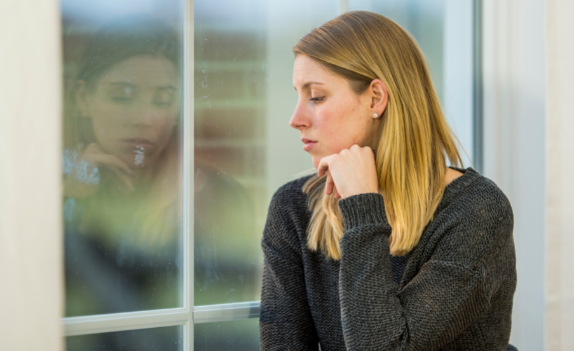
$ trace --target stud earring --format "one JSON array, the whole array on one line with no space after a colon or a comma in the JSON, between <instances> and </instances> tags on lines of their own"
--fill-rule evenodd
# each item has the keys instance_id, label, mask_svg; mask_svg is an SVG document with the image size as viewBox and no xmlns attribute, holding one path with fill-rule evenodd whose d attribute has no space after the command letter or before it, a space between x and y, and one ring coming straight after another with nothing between
<instances>
[{"instance_id":1,"label":"stud earring","mask_svg":"<svg viewBox=\"0 0 574 351\"><path fill-rule=\"evenodd\" d=\"M374 117L375 119L379 117L380 116L376 113L374 113L373 115L373 119Z\"/></svg>"}]
</instances>

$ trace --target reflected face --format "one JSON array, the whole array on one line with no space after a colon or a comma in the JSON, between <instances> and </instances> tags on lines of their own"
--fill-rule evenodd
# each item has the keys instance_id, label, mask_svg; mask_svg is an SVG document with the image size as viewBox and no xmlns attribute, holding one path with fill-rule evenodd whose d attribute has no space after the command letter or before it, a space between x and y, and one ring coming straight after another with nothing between
<instances>
[{"instance_id":1,"label":"reflected face","mask_svg":"<svg viewBox=\"0 0 574 351\"><path fill-rule=\"evenodd\" d=\"M305 150L312 156L313 165L316 169L322 157L338 153L356 144L360 146L372 146L373 133L377 129L375 125L379 120L373 120L370 108L371 104L371 99L368 94L358 94L353 91L346 79L331 72L318 62L305 55L299 54L295 59L293 79L293 83L298 95L298 102L290 121L290 126L300 131Z\"/></svg>"},{"instance_id":2,"label":"reflected face","mask_svg":"<svg viewBox=\"0 0 574 351\"><path fill-rule=\"evenodd\" d=\"M85 92L79 94L79 104L83 113L92 118L95 138L105 152L119 157L131 167L146 167L152 165L168 144L173 134L179 112L179 82L177 70L173 62L163 56L137 55L115 64L104 72L93 89L83 88Z\"/></svg>"}]
</instances>

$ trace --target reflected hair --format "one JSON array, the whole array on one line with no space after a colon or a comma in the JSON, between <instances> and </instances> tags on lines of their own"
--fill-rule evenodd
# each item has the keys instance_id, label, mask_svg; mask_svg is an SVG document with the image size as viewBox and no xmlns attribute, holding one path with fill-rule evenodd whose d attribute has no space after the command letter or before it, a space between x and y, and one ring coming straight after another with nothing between
<instances>
[{"instance_id":1,"label":"reflected hair","mask_svg":"<svg viewBox=\"0 0 574 351\"><path fill-rule=\"evenodd\" d=\"M425 227L431 221L444 192L447 158L452 166L462 166L462 161L456 144L458 140L446 122L423 55L415 40L398 24L379 14L363 11L355 11L345 13L315 29L300 40L293 50L296 55L306 55L323 65L332 72L346 79L355 93L359 94L365 91L374 79L381 79L388 91L388 104L383 114L374 148L379 190L384 199L386 215L393 231L388 239L391 254L398 256L406 255L417 245ZM321 250L327 258L337 260L341 258L340 243L344 230L343 219L338 206L338 200L332 195L325 195L325 178L314 175L304 184L303 191L308 194L309 205L312 215L308 230L307 245L310 250Z\"/></svg>"},{"instance_id":2,"label":"reflected hair","mask_svg":"<svg viewBox=\"0 0 574 351\"><path fill-rule=\"evenodd\" d=\"M106 68L127 58L137 55L156 55L166 57L174 63L176 68L180 69L181 46L176 32L161 21L144 14L135 14L117 18L103 25L88 41L84 55L83 64L77 78L93 83Z\"/></svg>"}]
</instances>

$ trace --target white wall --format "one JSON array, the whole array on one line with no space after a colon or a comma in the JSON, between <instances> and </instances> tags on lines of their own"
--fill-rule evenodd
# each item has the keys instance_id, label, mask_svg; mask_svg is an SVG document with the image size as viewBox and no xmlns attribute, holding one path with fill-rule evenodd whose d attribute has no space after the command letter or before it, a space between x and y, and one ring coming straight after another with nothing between
<instances>
[{"instance_id":1,"label":"white wall","mask_svg":"<svg viewBox=\"0 0 574 351\"><path fill-rule=\"evenodd\" d=\"M60 154L61 133L60 114L61 90L60 30L59 1L50 0L0 1L0 228L0 350L27 351L31 350L54 351L63 349L61 319L63 308L63 254L61 216L61 181Z\"/></svg>"},{"instance_id":2,"label":"white wall","mask_svg":"<svg viewBox=\"0 0 574 351\"><path fill-rule=\"evenodd\" d=\"M517 256L518 284L514 302L511 342L522 351L543 351L545 309L544 282L545 258L544 254L545 234L545 85L544 0L483 0L483 7L484 144L484 175L496 182L509 198L513 207L515 223L514 234Z\"/></svg>"},{"instance_id":3,"label":"white wall","mask_svg":"<svg viewBox=\"0 0 574 351\"><path fill-rule=\"evenodd\" d=\"M571 176L574 172L574 107L573 103L574 89L574 66L574 42L571 37L574 32L574 2L570 0L546 0L547 82L546 136L547 140L546 157L546 187L547 191L546 204L546 321L546 350L574 350L574 274L572 270L574 265L574 183Z\"/></svg>"}]
</instances>

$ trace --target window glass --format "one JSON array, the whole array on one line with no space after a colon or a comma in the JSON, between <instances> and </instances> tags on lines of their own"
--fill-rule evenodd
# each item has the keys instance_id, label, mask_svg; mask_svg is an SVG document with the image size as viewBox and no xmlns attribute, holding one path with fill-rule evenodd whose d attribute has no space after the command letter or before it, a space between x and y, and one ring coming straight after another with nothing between
<instances>
[{"instance_id":1,"label":"window glass","mask_svg":"<svg viewBox=\"0 0 574 351\"><path fill-rule=\"evenodd\" d=\"M240 350L245 351L256 350L260 350L259 339L259 319L248 319L236 321L199 324L195 325L194 336L194 351L209 351L213 350L224 351L231 351Z\"/></svg>"},{"instance_id":2,"label":"window glass","mask_svg":"<svg viewBox=\"0 0 574 351\"><path fill-rule=\"evenodd\" d=\"M183 326L168 327L134 330L67 337L66 340L66 351L106 351L110 350L135 351L153 351L157 350L166 351L183 351Z\"/></svg>"},{"instance_id":3,"label":"window glass","mask_svg":"<svg viewBox=\"0 0 574 351\"><path fill-rule=\"evenodd\" d=\"M195 304L201 305L259 300L263 258L260 243L270 197L279 186L292 179L301 171L312 167L309 156L302 149L299 133L289 126L289 120L297 101L297 96L292 83L293 56L292 47L306 33L337 15L337 2L323 0L314 2L250 0L241 1L219 0L195 0L194 4L195 20L195 101L194 110L195 176L194 226Z\"/></svg>"},{"instance_id":4,"label":"window glass","mask_svg":"<svg viewBox=\"0 0 574 351\"><path fill-rule=\"evenodd\" d=\"M182 306L182 246L181 173L182 49L182 0L113 1L109 0L62 0L65 88L63 170L64 196L66 316L73 316L168 308Z\"/></svg>"}]
</instances>

